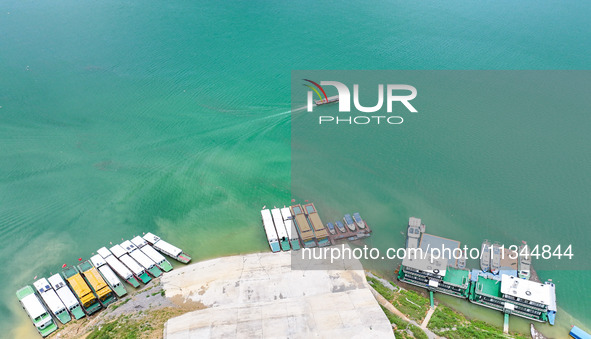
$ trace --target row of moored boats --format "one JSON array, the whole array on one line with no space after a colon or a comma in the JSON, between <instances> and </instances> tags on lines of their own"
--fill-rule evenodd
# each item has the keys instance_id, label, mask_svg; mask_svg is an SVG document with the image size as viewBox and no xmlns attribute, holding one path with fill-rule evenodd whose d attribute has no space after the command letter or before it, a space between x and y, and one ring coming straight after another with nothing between
<instances>
[{"instance_id":1,"label":"row of moored boats","mask_svg":"<svg viewBox=\"0 0 591 339\"><path fill-rule=\"evenodd\" d=\"M187 263L192 259L186 253L151 233L147 233L143 237L137 236L130 240L114 245L109 249L102 247L91 258L77 265L68 267L64 266L61 274L55 274L48 278L42 278L34 282L34 288L28 285L20 289L16 293L18 299L40 334L44 337L54 332L58 327L58 323L65 324L73 319L78 319L94 314L128 293L121 280L136 288L140 286L140 282L145 284L164 273L172 270L173 266L162 254L166 255L182 263Z\"/></svg>"}]
</instances>

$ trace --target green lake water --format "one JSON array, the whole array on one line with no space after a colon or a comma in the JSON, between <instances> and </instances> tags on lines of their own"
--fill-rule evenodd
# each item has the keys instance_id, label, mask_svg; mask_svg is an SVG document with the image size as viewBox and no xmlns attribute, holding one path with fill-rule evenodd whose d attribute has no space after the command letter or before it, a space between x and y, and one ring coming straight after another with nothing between
<instances>
[{"instance_id":1,"label":"green lake water","mask_svg":"<svg viewBox=\"0 0 591 339\"><path fill-rule=\"evenodd\" d=\"M34 278L58 272L63 263L74 264L79 257L88 258L96 249L151 230L191 254L195 260L269 249L259 223L261 206L288 203L291 197L291 135L290 104L291 70L304 69L589 69L591 37L587 19L591 4L503 1L478 5L472 1L407 3L394 1L364 2L293 2L243 1L143 2L106 0L101 2L8 0L0 2L0 261L0 337L35 338L35 332L13 293ZM446 144L445 132L459 135L469 127L487 124L475 114L458 125L443 125L424 116L407 126L432 137L431 143L405 143L401 163L414 162L414 168L396 171L396 179L385 188L369 177L355 185L382 188L366 195L363 213L372 223L376 235L366 242L380 247L401 245L408 215L422 216L431 233L447 236L464 232L463 242L474 243L483 236L471 232L476 224L488 220L490 228L485 235L506 239L502 229L509 218L517 218L525 234L564 226L563 240L584 243L589 216L589 138L583 133L590 117L569 117L565 111L566 120L557 124L546 141L525 133L504 140L501 146L523 145L517 151L532 154L527 165L509 161L499 152L482 154L479 147L495 140L492 129L482 128L463 135L460 144ZM591 328L590 299L582 296L590 271L539 272L558 283L560 337L572 322L566 312ZM334 215L357 207L344 197L358 193L346 181L369 169L365 166L339 167L340 177L329 190L302 192L322 210ZM447 302L478 317L501 317L454 300ZM510 183L518 194L507 198L508 188L499 185L510 167L519 174ZM368 266L389 275L395 267ZM321 166L317 180L332 181ZM445 193L453 187L460 187L451 197ZM513 321L514 325L523 328L527 322ZM531 117L519 116L523 125Z\"/></svg>"}]
</instances>

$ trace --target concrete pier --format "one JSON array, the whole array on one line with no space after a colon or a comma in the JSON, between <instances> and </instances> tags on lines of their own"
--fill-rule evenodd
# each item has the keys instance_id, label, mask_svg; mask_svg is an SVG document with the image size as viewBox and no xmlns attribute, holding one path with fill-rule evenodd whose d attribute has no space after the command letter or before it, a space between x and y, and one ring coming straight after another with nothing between
<instances>
[{"instance_id":1,"label":"concrete pier","mask_svg":"<svg viewBox=\"0 0 591 339\"><path fill-rule=\"evenodd\" d=\"M165 325L164 338L169 339L242 337L269 338L308 338L312 337L327 338L394 338L392 327L370 291L363 270L325 270L321 269L301 270L292 270L290 253L261 253L214 259L198 263L172 271L162 278L167 297L192 303L202 304L205 308L168 320Z\"/></svg>"}]
</instances>

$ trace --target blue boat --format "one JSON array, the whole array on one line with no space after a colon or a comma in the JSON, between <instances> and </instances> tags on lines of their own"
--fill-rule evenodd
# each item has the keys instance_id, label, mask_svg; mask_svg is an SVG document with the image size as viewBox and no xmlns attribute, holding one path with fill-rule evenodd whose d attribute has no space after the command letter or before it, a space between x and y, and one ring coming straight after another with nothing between
<instances>
[{"instance_id":1,"label":"blue boat","mask_svg":"<svg viewBox=\"0 0 591 339\"><path fill-rule=\"evenodd\" d=\"M355 231L355 224L350 214L346 214L343 219L346 225L351 231Z\"/></svg>"},{"instance_id":2,"label":"blue boat","mask_svg":"<svg viewBox=\"0 0 591 339\"><path fill-rule=\"evenodd\" d=\"M340 221L336 221L335 224L337 228L338 228L340 232L345 233L346 233L346 230L344 224Z\"/></svg>"},{"instance_id":3,"label":"blue boat","mask_svg":"<svg viewBox=\"0 0 591 339\"><path fill-rule=\"evenodd\" d=\"M336 235L336 231L334 225L334 224L329 222L328 224L327 222L327 227L330 233L334 235L335 233Z\"/></svg>"},{"instance_id":4,"label":"blue boat","mask_svg":"<svg viewBox=\"0 0 591 339\"><path fill-rule=\"evenodd\" d=\"M577 326L573 326L569 334L572 337L576 339L591 339L591 335L578 327Z\"/></svg>"}]
</instances>

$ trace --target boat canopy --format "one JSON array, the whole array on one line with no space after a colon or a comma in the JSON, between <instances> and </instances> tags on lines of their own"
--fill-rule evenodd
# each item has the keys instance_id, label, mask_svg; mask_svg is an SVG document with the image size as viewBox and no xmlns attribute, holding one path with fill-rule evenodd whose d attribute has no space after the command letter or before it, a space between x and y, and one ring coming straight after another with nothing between
<instances>
[{"instance_id":1,"label":"boat canopy","mask_svg":"<svg viewBox=\"0 0 591 339\"><path fill-rule=\"evenodd\" d=\"M269 242L277 242L278 240L277 232L274 225L273 218L271 214L271 210L265 209L261 210L261 211L263 226L266 233L267 238Z\"/></svg>"},{"instance_id":2,"label":"boat canopy","mask_svg":"<svg viewBox=\"0 0 591 339\"><path fill-rule=\"evenodd\" d=\"M293 219L293 217L289 208L290 207L283 207L285 208L281 208L281 211L280 209L284 221L288 220Z\"/></svg>"},{"instance_id":3,"label":"boat canopy","mask_svg":"<svg viewBox=\"0 0 591 339\"><path fill-rule=\"evenodd\" d=\"M132 272L116 258L114 256L110 255L105 259L111 268L113 268L122 278L127 280L128 279L132 277Z\"/></svg>"},{"instance_id":4,"label":"boat canopy","mask_svg":"<svg viewBox=\"0 0 591 339\"><path fill-rule=\"evenodd\" d=\"M284 241L285 240L289 239L284 223L283 218L279 209L277 208L272 210L271 211L274 225L277 232L278 238Z\"/></svg>"},{"instance_id":5,"label":"boat canopy","mask_svg":"<svg viewBox=\"0 0 591 339\"><path fill-rule=\"evenodd\" d=\"M50 286L48 282L44 277L34 283L35 287L40 293L42 298L53 313L56 314L65 309L65 306L56 293Z\"/></svg>"},{"instance_id":6,"label":"boat canopy","mask_svg":"<svg viewBox=\"0 0 591 339\"><path fill-rule=\"evenodd\" d=\"M182 254L182 250L162 240L161 240L154 244L154 247L158 248L167 253L175 257L177 257Z\"/></svg>"},{"instance_id":7,"label":"boat canopy","mask_svg":"<svg viewBox=\"0 0 591 339\"><path fill-rule=\"evenodd\" d=\"M107 282L113 286L115 286L121 283L120 281L112 270L107 266L102 266L98 268L100 272L106 280Z\"/></svg>"},{"instance_id":8,"label":"boat canopy","mask_svg":"<svg viewBox=\"0 0 591 339\"><path fill-rule=\"evenodd\" d=\"M119 259L137 276L141 275L144 271L137 262L128 255L124 253Z\"/></svg>"},{"instance_id":9,"label":"boat canopy","mask_svg":"<svg viewBox=\"0 0 591 339\"><path fill-rule=\"evenodd\" d=\"M105 259L112 254L106 247L103 247L98 250L97 249L97 253Z\"/></svg>"},{"instance_id":10,"label":"boat canopy","mask_svg":"<svg viewBox=\"0 0 591 339\"><path fill-rule=\"evenodd\" d=\"M150 245L142 246L140 250L144 253L150 258L157 263L160 263L166 261L166 259Z\"/></svg>"},{"instance_id":11,"label":"boat canopy","mask_svg":"<svg viewBox=\"0 0 591 339\"><path fill-rule=\"evenodd\" d=\"M151 268L155 265L155 262L153 261L142 252L141 251L135 250L136 251L132 251L129 255L139 263L143 268L147 270Z\"/></svg>"},{"instance_id":12,"label":"boat canopy","mask_svg":"<svg viewBox=\"0 0 591 339\"><path fill-rule=\"evenodd\" d=\"M160 240L161 240L160 238L153 234L149 232L142 237L148 242L152 244L154 244Z\"/></svg>"},{"instance_id":13,"label":"boat canopy","mask_svg":"<svg viewBox=\"0 0 591 339\"><path fill-rule=\"evenodd\" d=\"M531 301L545 305L550 305L551 301L551 287L550 285L533 281L522 279L507 275L502 275L501 280L501 293L525 300Z\"/></svg>"},{"instance_id":14,"label":"boat canopy","mask_svg":"<svg viewBox=\"0 0 591 339\"><path fill-rule=\"evenodd\" d=\"M33 293L28 295L21 299L21 301L28 314L30 315L33 320L47 313L47 311L41 303L37 296Z\"/></svg>"},{"instance_id":15,"label":"boat canopy","mask_svg":"<svg viewBox=\"0 0 591 339\"><path fill-rule=\"evenodd\" d=\"M78 301L72 292L65 284L64 280L59 274L55 274L48 279L52 286L56 291L62 302L70 309L74 307L79 305Z\"/></svg>"},{"instance_id":16,"label":"boat canopy","mask_svg":"<svg viewBox=\"0 0 591 339\"><path fill-rule=\"evenodd\" d=\"M93 265L98 268L99 267L103 266L106 263L103 257L97 254L97 255L92 256L90 259Z\"/></svg>"},{"instance_id":17,"label":"boat canopy","mask_svg":"<svg viewBox=\"0 0 591 339\"><path fill-rule=\"evenodd\" d=\"M141 249L143 246L147 245L147 241L139 236L135 236L131 241L136 247Z\"/></svg>"},{"instance_id":18,"label":"boat canopy","mask_svg":"<svg viewBox=\"0 0 591 339\"><path fill-rule=\"evenodd\" d=\"M127 240L123 242L119 245L127 251L127 253L130 253L136 250L137 248L131 241Z\"/></svg>"},{"instance_id":19,"label":"boat canopy","mask_svg":"<svg viewBox=\"0 0 591 339\"><path fill-rule=\"evenodd\" d=\"M359 213L355 213L354 212L353 217L356 222L361 222L362 220L362 218L361 218Z\"/></svg>"},{"instance_id":20,"label":"boat canopy","mask_svg":"<svg viewBox=\"0 0 591 339\"><path fill-rule=\"evenodd\" d=\"M115 245L110 248L110 251L118 258L122 256L128 252L125 249L119 245Z\"/></svg>"},{"instance_id":21,"label":"boat canopy","mask_svg":"<svg viewBox=\"0 0 591 339\"><path fill-rule=\"evenodd\" d=\"M350 214L346 214L344 217L345 220L347 224L352 224L354 223L353 219L352 219Z\"/></svg>"}]
</instances>

